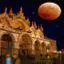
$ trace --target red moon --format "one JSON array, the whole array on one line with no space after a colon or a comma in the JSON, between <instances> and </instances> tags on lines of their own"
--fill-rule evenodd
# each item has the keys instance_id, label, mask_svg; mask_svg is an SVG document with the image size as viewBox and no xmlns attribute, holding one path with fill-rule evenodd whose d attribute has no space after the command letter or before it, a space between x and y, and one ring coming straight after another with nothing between
<instances>
[{"instance_id":1,"label":"red moon","mask_svg":"<svg viewBox=\"0 0 64 64\"><path fill-rule=\"evenodd\" d=\"M42 19L47 20L53 20L57 19L60 15L61 13L61 9L59 5L55 3L50 2L46 2L48 3L41 4L38 9L38 14Z\"/></svg>"}]
</instances>

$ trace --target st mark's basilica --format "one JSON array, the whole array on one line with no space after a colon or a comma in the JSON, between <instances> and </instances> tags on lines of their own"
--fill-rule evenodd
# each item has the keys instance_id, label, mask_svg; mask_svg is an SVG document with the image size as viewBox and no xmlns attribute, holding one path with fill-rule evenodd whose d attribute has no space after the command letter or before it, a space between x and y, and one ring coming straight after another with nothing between
<instances>
[{"instance_id":1,"label":"st mark's basilica","mask_svg":"<svg viewBox=\"0 0 64 64\"><path fill-rule=\"evenodd\" d=\"M38 55L42 55L40 56L44 55L48 55L50 57L48 58L56 57L57 56L56 51L57 53L57 48L56 41L45 36L44 35L44 28L43 28L41 24L41 26L37 26L36 22L34 21L30 22L29 18L26 18L24 15L22 8L20 8L20 11L16 14L14 14L11 8L8 14L7 12L7 8L4 9L6 10L2 13L0 13L0 56L7 56L11 55L13 58L17 58L19 54L21 57L23 54L27 54L33 56ZM3 63L3 60L2 61Z\"/></svg>"}]
</instances>

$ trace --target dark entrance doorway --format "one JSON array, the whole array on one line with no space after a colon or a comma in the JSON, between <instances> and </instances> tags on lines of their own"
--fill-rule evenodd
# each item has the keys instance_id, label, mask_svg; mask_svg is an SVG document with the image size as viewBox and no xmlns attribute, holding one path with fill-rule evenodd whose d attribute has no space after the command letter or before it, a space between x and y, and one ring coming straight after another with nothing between
<instances>
[{"instance_id":1,"label":"dark entrance doorway","mask_svg":"<svg viewBox=\"0 0 64 64\"><path fill-rule=\"evenodd\" d=\"M12 36L9 34L4 34L3 36L2 34L1 41L2 41L1 44L2 49L0 50L2 50L2 54L12 53L10 52L12 52L13 44Z\"/></svg>"}]
</instances>

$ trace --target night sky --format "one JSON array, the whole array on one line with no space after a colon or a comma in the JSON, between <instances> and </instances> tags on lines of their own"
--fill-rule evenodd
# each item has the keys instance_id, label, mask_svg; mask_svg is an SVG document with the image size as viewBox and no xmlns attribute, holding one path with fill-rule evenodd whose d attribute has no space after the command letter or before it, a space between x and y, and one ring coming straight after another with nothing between
<instances>
[{"instance_id":1,"label":"night sky","mask_svg":"<svg viewBox=\"0 0 64 64\"><path fill-rule=\"evenodd\" d=\"M8 13L11 7L12 8L14 13L17 13L19 11L20 7L22 7L25 15L27 17L31 20L29 21L36 21L37 25L43 24L42 25L44 29L44 32L45 36L49 37L50 38L55 39L57 41L57 45L59 50L64 48L64 1L62 0L1 0L3 1L0 0L0 12L3 12L5 7L9 8L8 9ZM50 22L51 21L46 21L41 18L38 16L38 12L36 11L38 11L38 7L41 6L39 5L45 2L54 2L58 4L61 8L62 9L62 13L60 17L59 18L55 20Z\"/></svg>"}]
</instances>

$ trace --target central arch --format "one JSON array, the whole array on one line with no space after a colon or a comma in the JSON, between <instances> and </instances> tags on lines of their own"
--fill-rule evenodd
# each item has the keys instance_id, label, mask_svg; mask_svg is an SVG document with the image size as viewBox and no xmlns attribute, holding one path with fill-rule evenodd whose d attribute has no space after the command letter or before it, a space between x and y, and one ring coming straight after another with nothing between
<instances>
[{"instance_id":1,"label":"central arch","mask_svg":"<svg viewBox=\"0 0 64 64\"><path fill-rule=\"evenodd\" d=\"M25 55L26 53L29 54L32 52L32 40L30 36L31 35L25 34L24 33L21 37L21 44L20 51L23 51L19 54L23 53L22 54L24 53Z\"/></svg>"}]
</instances>

